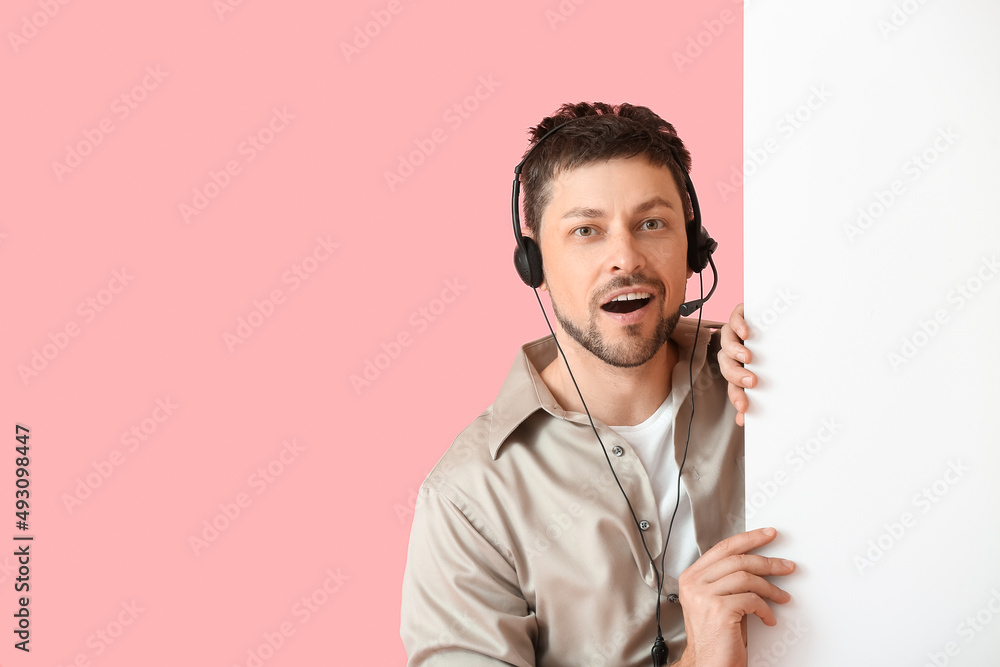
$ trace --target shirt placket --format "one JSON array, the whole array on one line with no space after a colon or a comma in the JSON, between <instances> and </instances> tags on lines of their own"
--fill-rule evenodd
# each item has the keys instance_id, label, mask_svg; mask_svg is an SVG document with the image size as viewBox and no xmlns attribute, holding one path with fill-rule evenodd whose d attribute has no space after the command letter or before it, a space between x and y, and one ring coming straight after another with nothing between
<instances>
[{"instance_id":1,"label":"shirt placket","mask_svg":"<svg viewBox=\"0 0 1000 667\"><path fill-rule=\"evenodd\" d=\"M619 480L635 513L635 521L621 492L609 496L606 500L610 512L621 518L638 573L652 590L656 590L656 579L650 557L657 563L662 550L663 533L655 499L647 472L629 443L615 432L600 425L598 430Z\"/></svg>"}]
</instances>

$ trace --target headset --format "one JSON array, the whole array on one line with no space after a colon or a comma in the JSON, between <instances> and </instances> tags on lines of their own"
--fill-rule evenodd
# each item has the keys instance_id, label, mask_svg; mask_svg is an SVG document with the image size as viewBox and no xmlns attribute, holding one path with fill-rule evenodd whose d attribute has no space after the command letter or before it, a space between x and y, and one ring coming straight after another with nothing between
<instances>
[{"instance_id":1,"label":"headset","mask_svg":"<svg viewBox=\"0 0 1000 667\"><path fill-rule=\"evenodd\" d=\"M696 300L683 303L680 307L680 315L686 317L702 306L714 293L718 283L718 273L712 257L719 244L710 236L702 224L700 208L693 184L676 149L672 145L668 147L684 175L686 191L691 202L693 215L691 220L686 222L686 233L688 245L687 260L688 265L693 271L700 273L710 264L713 274L713 285L708 295ZM523 166L533 153L544 140L570 123L594 117L594 115L572 118L552 128L539 138L514 169L514 175L512 193L512 214L513 228L517 244L514 253L514 263L519 276L524 283L533 288L539 287L543 280L542 259L539 245L530 237L525 237L521 231L519 206L520 176Z\"/></svg>"},{"instance_id":2,"label":"headset","mask_svg":"<svg viewBox=\"0 0 1000 667\"><path fill-rule=\"evenodd\" d=\"M660 571L656 566L633 508L619 480L571 370L567 359L552 328L537 291L543 280L541 248L533 239L522 235L519 210L520 176L524 164L545 139L571 123L594 117L594 114L571 118L551 128L537 140L514 169L512 196L512 220L517 245L514 252L514 263L520 279L534 290L537 300L582 403L610 468L628 506L655 575L657 584L657 598L656 609L657 635L651 652L654 667L662 667L667 664L668 652L660 626L660 604L664 575L659 574L664 566L666 550L680 501L681 477L687 456L694 413L693 367L694 353L697 345L693 346L689 369L691 410L684 452L677 479L677 499L662 551ZM701 306L712 296L718 284L718 273L712 257L718 245L710 236L702 224L699 204L693 184L677 150L671 145L669 149L684 175L686 191L691 202L693 215L685 226L688 245L687 260L688 266L699 275L700 298L683 303L679 309L680 315L685 317L699 309L695 340L697 339L701 324ZM709 265L713 273L713 284L708 296L704 295L702 272Z\"/></svg>"}]
</instances>

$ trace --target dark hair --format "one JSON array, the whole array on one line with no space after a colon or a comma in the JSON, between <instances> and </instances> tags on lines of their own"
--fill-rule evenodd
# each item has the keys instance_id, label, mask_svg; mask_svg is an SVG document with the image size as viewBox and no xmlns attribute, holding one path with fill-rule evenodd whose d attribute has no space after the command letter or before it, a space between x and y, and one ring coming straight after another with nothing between
<instances>
[{"instance_id":1,"label":"dark hair","mask_svg":"<svg viewBox=\"0 0 1000 667\"><path fill-rule=\"evenodd\" d=\"M576 168L596 161L644 155L653 165L669 167L681 196L685 221L693 219L693 214L685 183L685 173L690 171L691 158L672 125L646 107L628 104L582 103L562 105L557 112L529 130L531 142L524 156L546 132L575 118L589 117L587 120L575 121L546 139L525 163L521 173L524 207L523 219L532 236L538 241L542 213L551 198L551 181L559 172Z\"/></svg>"}]
</instances>

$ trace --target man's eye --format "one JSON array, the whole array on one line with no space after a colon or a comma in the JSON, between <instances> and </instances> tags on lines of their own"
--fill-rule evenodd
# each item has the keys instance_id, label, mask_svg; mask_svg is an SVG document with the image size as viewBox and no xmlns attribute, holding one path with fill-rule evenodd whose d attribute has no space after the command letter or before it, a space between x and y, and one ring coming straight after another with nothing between
<instances>
[{"instance_id":1,"label":"man's eye","mask_svg":"<svg viewBox=\"0 0 1000 667\"><path fill-rule=\"evenodd\" d=\"M579 227L574 230L574 233L579 236L588 237L593 235L593 229L589 227Z\"/></svg>"},{"instance_id":2,"label":"man's eye","mask_svg":"<svg viewBox=\"0 0 1000 667\"><path fill-rule=\"evenodd\" d=\"M658 219L651 219L643 222L644 229L650 230L659 229L665 227L665 221Z\"/></svg>"}]
</instances>

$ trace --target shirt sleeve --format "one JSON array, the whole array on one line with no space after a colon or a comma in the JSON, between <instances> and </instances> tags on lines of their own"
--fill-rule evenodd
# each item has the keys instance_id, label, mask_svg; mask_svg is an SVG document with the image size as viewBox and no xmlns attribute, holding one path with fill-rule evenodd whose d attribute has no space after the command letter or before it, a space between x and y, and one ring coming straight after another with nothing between
<instances>
[{"instance_id":1,"label":"shirt sleeve","mask_svg":"<svg viewBox=\"0 0 1000 667\"><path fill-rule=\"evenodd\" d=\"M402 589L401 635L408 657L407 667L499 667L503 665L535 667L536 618L523 597L509 550L499 544L493 531L469 515L469 507L461 508L440 491L425 485L421 489L416 502Z\"/></svg>"}]
</instances>

